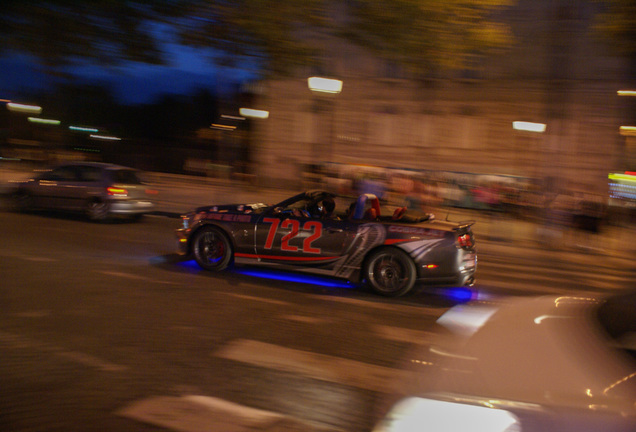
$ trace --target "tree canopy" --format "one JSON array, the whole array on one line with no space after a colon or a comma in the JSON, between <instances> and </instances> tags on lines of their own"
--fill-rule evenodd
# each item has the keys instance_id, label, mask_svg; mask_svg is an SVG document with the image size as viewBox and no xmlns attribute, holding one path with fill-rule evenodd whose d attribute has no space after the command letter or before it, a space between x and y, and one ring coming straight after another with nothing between
<instances>
[{"instance_id":1,"label":"tree canopy","mask_svg":"<svg viewBox=\"0 0 636 432\"><path fill-rule=\"evenodd\" d=\"M353 0L351 9L352 23L343 31L347 37L375 51L381 55L404 65L414 72L428 72L441 69L468 69L477 57L508 47L514 40L508 26L494 19L496 12L502 8L514 4L509 0Z\"/></svg>"},{"instance_id":2,"label":"tree canopy","mask_svg":"<svg viewBox=\"0 0 636 432\"><path fill-rule=\"evenodd\" d=\"M123 60L130 60L154 64L161 64L161 51L155 38L151 35L148 23L168 14L170 7L145 6L140 2L119 2L104 0L88 0L80 2L69 0L35 1L5 0L0 10L0 49L3 53L10 52L21 52L30 54L50 70L79 61L90 61L102 64L116 64Z\"/></svg>"},{"instance_id":3,"label":"tree canopy","mask_svg":"<svg viewBox=\"0 0 636 432\"><path fill-rule=\"evenodd\" d=\"M343 38L366 47L379 55L404 65L415 72L451 68L465 68L475 57L507 46L512 40L508 27L494 19L497 10L512 4L513 0L305 0L163 0L159 2L95 0L51 0L47 1L7 0L0 11L0 50L26 52L33 55L51 71L83 60L111 66L126 61L162 64L168 60L162 50L160 28L172 28L179 43L195 47L210 48L213 54L212 61L222 65L253 64L265 75L275 75L287 73L299 65L311 64L320 58L321 48L305 37L307 29Z\"/></svg>"}]
</instances>

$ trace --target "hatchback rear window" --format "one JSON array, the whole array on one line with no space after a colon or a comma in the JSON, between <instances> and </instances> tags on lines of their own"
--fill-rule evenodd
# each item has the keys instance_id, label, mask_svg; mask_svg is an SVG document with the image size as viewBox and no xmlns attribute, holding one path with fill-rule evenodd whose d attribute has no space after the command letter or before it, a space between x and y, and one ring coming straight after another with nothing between
<instances>
[{"instance_id":1,"label":"hatchback rear window","mask_svg":"<svg viewBox=\"0 0 636 432\"><path fill-rule=\"evenodd\" d=\"M117 170L111 170L111 177L115 183L133 184L141 184L141 181L137 175L136 171L132 170L122 169Z\"/></svg>"},{"instance_id":2,"label":"hatchback rear window","mask_svg":"<svg viewBox=\"0 0 636 432\"><path fill-rule=\"evenodd\" d=\"M78 170L80 181L87 182L96 182L101 180L102 176L102 171L99 167L87 166L78 166Z\"/></svg>"}]
</instances>

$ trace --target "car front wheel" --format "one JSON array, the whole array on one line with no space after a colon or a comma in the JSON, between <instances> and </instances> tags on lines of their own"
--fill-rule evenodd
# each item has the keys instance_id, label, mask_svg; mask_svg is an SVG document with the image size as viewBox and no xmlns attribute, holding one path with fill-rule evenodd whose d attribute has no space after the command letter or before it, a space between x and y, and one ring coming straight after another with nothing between
<instances>
[{"instance_id":1,"label":"car front wheel","mask_svg":"<svg viewBox=\"0 0 636 432\"><path fill-rule=\"evenodd\" d=\"M394 248L385 248L377 251L370 255L366 262L363 275L367 285L378 294L389 297L396 297L404 295L412 289L415 283L417 271L413 261L404 251Z\"/></svg>"},{"instance_id":2,"label":"car front wheel","mask_svg":"<svg viewBox=\"0 0 636 432\"><path fill-rule=\"evenodd\" d=\"M226 269L231 263L233 253L231 244L227 236L219 229L215 227L204 227L195 233L192 243L192 251L195 259L199 266L206 270L213 271L220 271Z\"/></svg>"}]
</instances>

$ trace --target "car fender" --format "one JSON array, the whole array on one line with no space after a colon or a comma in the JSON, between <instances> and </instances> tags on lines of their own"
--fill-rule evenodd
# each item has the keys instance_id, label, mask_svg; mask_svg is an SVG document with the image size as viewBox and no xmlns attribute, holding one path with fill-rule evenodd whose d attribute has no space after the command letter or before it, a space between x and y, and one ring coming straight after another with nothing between
<instances>
[{"instance_id":1,"label":"car fender","mask_svg":"<svg viewBox=\"0 0 636 432\"><path fill-rule=\"evenodd\" d=\"M197 232L205 227L211 226L220 229L227 237L230 241L234 250L236 250L237 245L235 236L233 232L228 229L228 227L215 221L205 220L198 222L196 226L191 229L191 233L188 237L188 247L187 245L188 254L192 254L192 242Z\"/></svg>"}]
</instances>

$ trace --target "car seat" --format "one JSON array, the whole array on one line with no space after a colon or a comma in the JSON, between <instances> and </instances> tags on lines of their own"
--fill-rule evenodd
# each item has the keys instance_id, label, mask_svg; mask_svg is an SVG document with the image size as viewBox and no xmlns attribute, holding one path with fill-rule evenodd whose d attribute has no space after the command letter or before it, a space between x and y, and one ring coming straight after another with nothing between
<instances>
[{"instance_id":1,"label":"car seat","mask_svg":"<svg viewBox=\"0 0 636 432\"><path fill-rule=\"evenodd\" d=\"M395 210L393 214L392 217L393 220L401 220L404 215L407 209L406 207L400 207L396 209Z\"/></svg>"},{"instance_id":2,"label":"car seat","mask_svg":"<svg viewBox=\"0 0 636 432\"><path fill-rule=\"evenodd\" d=\"M374 221L378 219L378 215L376 209L372 207L365 211L363 218L365 220Z\"/></svg>"},{"instance_id":3,"label":"car seat","mask_svg":"<svg viewBox=\"0 0 636 432\"><path fill-rule=\"evenodd\" d=\"M353 210L350 215L350 218L354 220L377 220L381 214L380 209L379 199L373 194L361 194L358 198L354 205L352 203ZM367 203L370 204L370 208L367 209ZM370 212L371 209L374 212Z\"/></svg>"}]
</instances>

